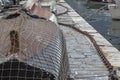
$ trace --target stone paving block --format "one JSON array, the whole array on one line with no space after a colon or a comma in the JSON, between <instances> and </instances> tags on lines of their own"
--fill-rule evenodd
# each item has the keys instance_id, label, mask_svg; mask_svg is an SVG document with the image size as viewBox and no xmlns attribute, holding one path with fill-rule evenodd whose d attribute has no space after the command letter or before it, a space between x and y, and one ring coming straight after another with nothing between
<instances>
[{"instance_id":1,"label":"stone paving block","mask_svg":"<svg viewBox=\"0 0 120 80\"><path fill-rule=\"evenodd\" d=\"M91 79L91 77L79 79L74 79L77 80L108 80L108 77L104 76L106 77L92 77Z\"/></svg>"},{"instance_id":2,"label":"stone paving block","mask_svg":"<svg viewBox=\"0 0 120 80\"><path fill-rule=\"evenodd\" d=\"M71 6L66 3L60 3L63 5L69 9L67 10L74 12L74 10L70 7Z\"/></svg>"},{"instance_id":3,"label":"stone paving block","mask_svg":"<svg viewBox=\"0 0 120 80\"><path fill-rule=\"evenodd\" d=\"M80 15L75 12L68 12L68 15L71 15L73 17L80 17Z\"/></svg>"},{"instance_id":4,"label":"stone paving block","mask_svg":"<svg viewBox=\"0 0 120 80\"><path fill-rule=\"evenodd\" d=\"M75 80L108 80L108 76L109 74L108 70L102 61L98 54L98 53L93 45L90 41L89 38L88 39L85 35L78 33L80 32L76 32L76 31L64 26L60 26L60 27L62 30L65 37L67 49L69 59L70 73L70 77L74 79ZM98 33L95 29L91 26L80 16L73 10L72 9L68 4L64 2L64 3L61 4L64 5L71 11L67 13L69 14L67 14L63 15L58 18L62 19L62 22L71 23L71 21L73 21L77 28L82 30L85 31L86 31L91 34ZM70 19L69 17L70 15ZM80 17L77 17L78 16Z\"/></svg>"},{"instance_id":5,"label":"stone paving block","mask_svg":"<svg viewBox=\"0 0 120 80\"><path fill-rule=\"evenodd\" d=\"M99 33L92 27L90 27L92 26L87 23L84 22L86 21L81 21L83 20L79 21L78 24L77 22L75 27L81 30L89 33L89 34L94 33Z\"/></svg>"},{"instance_id":6,"label":"stone paving block","mask_svg":"<svg viewBox=\"0 0 120 80\"><path fill-rule=\"evenodd\" d=\"M59 0L61 3L66 1L63 0Z\"/></svg>"},{"instance_id":7,"label":"stone paving block","mask_svg":"<svg viewBox=\"0 0 120 80\"><path fill-rule=\"evenodd\" d=\"M106 67L99 56L97 52L93 46L85 36L69 28L65 27L60 27L63 31L64 35L67 35L65 36L67 47L67 49L69 53L68 52L69 57L70 69L71 74L74 78L76 80L76 79L80 79L81 77L81 80L82 80L82 78L83 76L86 80L87 78L85 77L95 76L97 74L99 76L104 75L102 74L106 75L106 77L108 76L108 72ZM93 79L96 77L91 78ZM105 80L107 80L106 78Z\"/></svg>"},{"instance_id":8,"label":"stone paving block","mask_svg":"<svg viewBox=\"0 0 120 80\"><path fill-rule=\"evenodd\" d=\"M112 46L112 44L105 39L104 40L103 36L98 33L93 33L91 34L90 34L96 41L98 45L99 45Z\"/></svg>"}]
</instances>

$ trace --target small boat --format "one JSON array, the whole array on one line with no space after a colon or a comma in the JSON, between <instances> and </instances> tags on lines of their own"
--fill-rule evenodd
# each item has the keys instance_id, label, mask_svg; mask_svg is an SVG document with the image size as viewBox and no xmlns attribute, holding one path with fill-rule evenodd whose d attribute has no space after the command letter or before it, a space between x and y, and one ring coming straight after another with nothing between
<instances>
[{"instance_id":1,"label":"small boat","mask_svg":"<svg viewBox=\"0 0 120 80\"><path fill-rule=\"evenodd\" d=\"M94 2L105 3L114 3L114 0L87 0L87 2Z\"/></svg>"},{"instance_id":2,"label":"small boat","mask_svg":"<svg viewBox=\"0 0 120 80\"><path fill-rule=\"evenodd\" d=\"M107 3L114 3L114 1L112 0L88 0L87 3L87 5L91 8L99 9L100 8L104 7L104 9L108 9L107 5L109 4Z\"/></svg>"},{"instance_id":3,"label":"small boat","mask_svg":"<svg viewBox=\"0 0 120 80\"><path fill-rule=\"evenodd\" d=\"M101 2L113 2L115 0L91 0L89 1Z\"/></svg>"},{"instance_id":4,"label":"small boat","mask_svg":"<svg viewBox=\"0 0 120 80\"><path fill-rule=\"evenodd\" d=\"M101 2L105 2L107 0L91 0L89 1Z\"/></svg>"},{"instance_id":5,"label":"small boat","mask_svg":"<svg viewBox=\"0 0 120 80\"><path fill-rule=\"evenodd\" d=\"M112 19L117 20L119 20L120 18L120 0L116 0L114 4L108 4L108 7L111 14Z\"/></svg>"}]
</instances>

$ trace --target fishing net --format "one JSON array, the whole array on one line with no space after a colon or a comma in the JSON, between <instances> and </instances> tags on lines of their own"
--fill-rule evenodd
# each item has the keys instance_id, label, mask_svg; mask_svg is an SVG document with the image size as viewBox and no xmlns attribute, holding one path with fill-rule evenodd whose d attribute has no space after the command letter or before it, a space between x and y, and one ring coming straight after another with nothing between
<instances>
[{"instance_id":1,"label":"fishing net","mask_svg":"<svg viewBox=\"0 0 120 80\"><path fill-rule=\"evenodd\" d=\"M68 65L67 52L66 54L64 39L61 30L53 23L49 21L42 19L36 19L31 17L27 15L23 12L19 12L8 16L4 19L0 19L0 80L66 80L68 75Z\"/></svg>"}]
</instances>

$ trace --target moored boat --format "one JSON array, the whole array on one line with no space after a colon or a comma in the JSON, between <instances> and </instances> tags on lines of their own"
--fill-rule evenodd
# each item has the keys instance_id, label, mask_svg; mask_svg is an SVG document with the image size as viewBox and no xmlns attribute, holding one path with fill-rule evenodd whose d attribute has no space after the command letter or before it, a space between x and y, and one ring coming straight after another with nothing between
<instances>
[{"instance_id":1,"label":"moored boat","mask_svg":"<svg viewBox=\"0 0 120 80\"><path fill-rule=\"evenodd\" d=\"M120 0L116 0L114 4L108 4L109 11L110 11L112 19L116 19L119 20L120 18Z\"/></svg>"},{"instance_id":2,"label":"moored boat","mask_svg":"<svg viewBox=\"0 0 120 80\"><path fill-rule=\"evenodd\" d=\"M116 19L116 20L120 19L120 8L118 8L116 4L109 4L108 7L111 14L112 19Z\"/></svg>"},{"instance_id":3,"label":"moored boat","mask_svg":"<svg viewBox=\"0 0 120 80\"><path fill-rule=\"evenodd\" d=\"M108 3L114 3L114 0L86 0L89 2L93 1L91 2L97 2Z\"/></svg>"}]
</instances>

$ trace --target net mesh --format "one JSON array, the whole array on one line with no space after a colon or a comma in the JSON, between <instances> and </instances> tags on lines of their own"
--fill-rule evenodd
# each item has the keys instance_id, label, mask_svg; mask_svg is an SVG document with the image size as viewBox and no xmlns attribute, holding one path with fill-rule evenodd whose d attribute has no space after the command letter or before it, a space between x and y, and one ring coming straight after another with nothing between
<instances>
[{"instance_id":1,"label":"net mesh","mask_svg":"<svg viewBox=\"0 0 120 80\"><path fill-rule=\"evenodd\" d=\"M54 76L51 74L43 70L33 67L23 63L16 60L11 60L9 61L4 63L0 65L0 71L1 77L0 75L0 80L46 80L46 79L50 80L54 80Z\"/></svg>"},{"instance_id":2,"label":"net mesh","mask_svg":"<svg viewBox=\"0 0 120 80\"><path fill-rule=\"evenodd\" d=\"M49 21L41 19L36 19L32 18L24 13L20 12L18 16L18 14L19 13L8 16L6 19L1 19L0 22L0 66L0 80L66 80L68 75L68 62L67 55L65 51L65 45L62 33L60 29L53 23Z\"/></svg>"}]
</instances>

